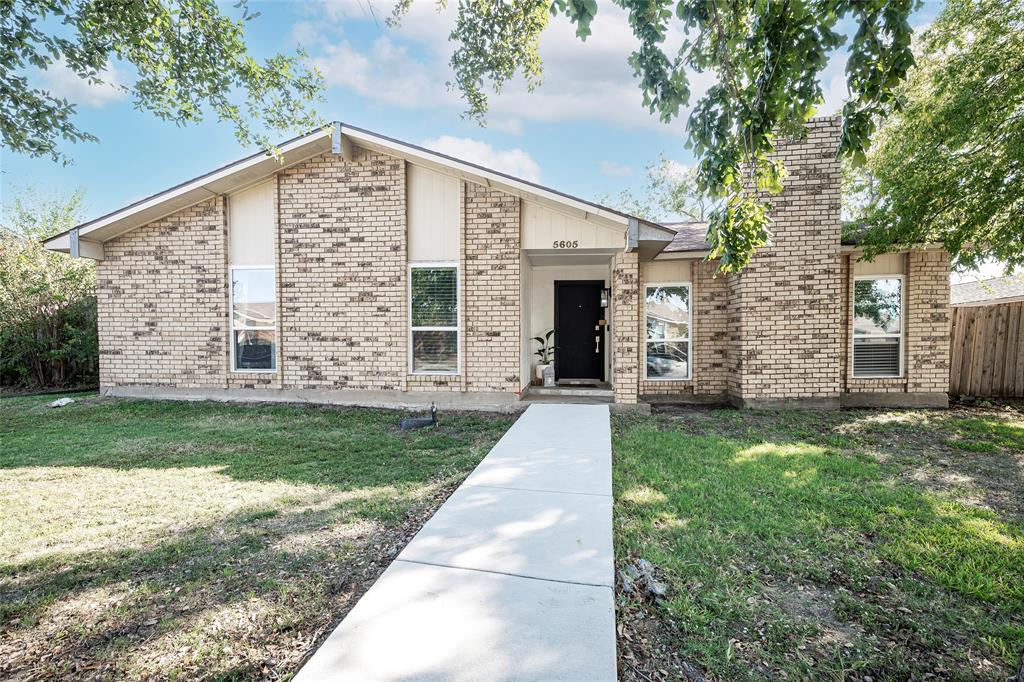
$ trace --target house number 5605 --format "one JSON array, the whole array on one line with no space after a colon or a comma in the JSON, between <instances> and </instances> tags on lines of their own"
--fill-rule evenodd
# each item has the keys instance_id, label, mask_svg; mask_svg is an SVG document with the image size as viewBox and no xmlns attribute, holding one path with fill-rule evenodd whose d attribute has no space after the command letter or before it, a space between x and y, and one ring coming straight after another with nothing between
<instances>
[{"instance_id":1,"label":"house number 5605","mask_svg":"<svg viewBox=\"0 0 1024 682\"><path fill-rule=\"evenodd\" d=\"M557 240L553 242L553 248L557 249L574 248L578 248L579 244L578 240L569 241L567 240Z\"/></svg>"}]
</instances>

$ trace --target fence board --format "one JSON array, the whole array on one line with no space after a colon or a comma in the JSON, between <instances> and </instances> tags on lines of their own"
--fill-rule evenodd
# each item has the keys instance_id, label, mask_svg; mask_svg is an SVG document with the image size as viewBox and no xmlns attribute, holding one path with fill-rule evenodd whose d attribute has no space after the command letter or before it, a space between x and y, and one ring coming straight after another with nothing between
<instances>
[{"instance_id":1,"label":"fence board","mask_svg":"<svg viewBox=\"0 0 1024 682\"><path fill-rule=\"evenodd\" d=\"M1024 301L987 306L962 306L953 308L950 347L950 392L956 395L970 395L978 397L1024 397Z\"/></svg>"}]
</instances>

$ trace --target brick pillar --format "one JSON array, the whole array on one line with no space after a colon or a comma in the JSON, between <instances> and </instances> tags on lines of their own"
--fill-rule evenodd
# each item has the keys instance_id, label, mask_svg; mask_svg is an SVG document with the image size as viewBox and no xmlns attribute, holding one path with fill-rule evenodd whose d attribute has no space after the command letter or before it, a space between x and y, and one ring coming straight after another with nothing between
<instances>
[{"instance_id":1,"label":"brick pillar","mask_svg":"<svg viewBox=\"0 0 1024 682\"><path fill-rule=\"evenodd\" d=\"M949 352L951 316L949 302L949 258L947 252L937 250L933 251L911 251L908 255L908 269L906 298L907 374L908 382L907 391L911 393L946 393L949 385Z\"/></svg>"},{"instance_id":2,"label":"brick pillar","mask_svg":"<svg viewBox=\"0 0 1024 682\"><path fill-rule=\"evenodd\" d=\"M520 389L520 201L515 196L466 181L464 188L465 203L464 290L465 305L464 336L465 391L515 393Z\"/></svg>"},{"instance_id":3,"label":"brick pillar","mask_svg":"<svg viewBox=\"0 0 1024 682\"><path fill-rule=\"evenodd\" d=\"M729 392L740 403L798 400L824 405L838 403L840 387L840 193L841 167L835 156L841 125L839 117L811 120L804 139L780 140L775 156L783 162L789 174L781 194L763 196L771 204L772 242L758 252L740 276L728 282L732 306Z\"/></svg>"},{"instance_id":4,"label":"brick pillar","mask_svg":"<svg viewBox=\"0 0 1024 682\"><path fill-rule=\"evenodd\" d=\"M612 281L612 333L614 342L612 371L615 403L634 404L638 402L638 387L640 375L641 350L640 327L641 303L639 261L636 251L618 255L613 266Z\"/></svg>"}]
</instances>

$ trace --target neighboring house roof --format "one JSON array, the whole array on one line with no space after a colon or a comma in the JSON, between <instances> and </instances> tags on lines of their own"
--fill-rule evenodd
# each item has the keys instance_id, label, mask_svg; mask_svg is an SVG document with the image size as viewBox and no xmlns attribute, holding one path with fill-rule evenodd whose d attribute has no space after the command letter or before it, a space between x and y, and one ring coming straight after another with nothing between
<instances>
[{"instance_id":1,"label":"neighboring house roof","mask_svg":"<svg viewBox=\"0 0 1024 682\"><path fill-rule=\"evenodd\" d=\"M547 205L553 205L605 223L644 232L640 237L668 242L673 232L659 225L599 204L563 193L548 187L350 125L336 122L330 126L284 142L279 147L281 163L268 152L257 153L85 223L46 240L47 249L70 251L71 233L77 231L79 240L98 244L216 196L240 190L271 176L282 169L331 151L351 159L353 145L386 153L436 169L443 169L460 177Z\"/></svg>"},{"instance_id":2,"label":"neighboring house roof","mask_svg":"<svg viewBox=\"0 0 1024 682\"><path fill-rule=\"evenodd\" d=\"M706 239L707 223L702 221L688 221L686 222L662 222L661 225L675 231L675 237L663 251L664 253L674 252L708 251L712 248Z\"/></svg>"},{"instance_id":3,"label":"neighboring house roof","mask_svg":"<svg viewBox=\"0 0 1024 682\"><path fill-rule=\"evenodd\" d=\"M1020 274L972 282L966 282L952 285L950 289L950 305L983 305L1024 300L1024 273Z\"/></svg>"}]
</instances>

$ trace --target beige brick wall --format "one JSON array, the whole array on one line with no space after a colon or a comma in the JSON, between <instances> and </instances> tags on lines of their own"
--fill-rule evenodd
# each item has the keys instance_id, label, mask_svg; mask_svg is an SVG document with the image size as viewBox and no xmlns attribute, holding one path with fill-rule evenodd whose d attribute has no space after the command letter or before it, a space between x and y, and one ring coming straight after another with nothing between
<instances>
[{"instance_id":1,"label":"beige brick wall","mask_svg":"<svg viewBox=\"0 0 1024 682\"><path fill-rule=\"evenodd\" d=\"M282 171L279 180L280 282L282 365L285 388L317 389L403 390L407 366L406 272L405 239L405 161L356 148L353 162L346 162L338 155L326 154Z\"/></svg>"},{"instance_id":2,"label":"beige brick wall","mask_svg":"<svg viewBox=\"0 0 1024 682\"><path fill-rule=\"evenodd\" d=\"M951 315L949 301L949 256L943 251L914 251L909 254L907 285L907 356L908 392L947 392L949 384L949 356Z\"/></svg>"},{"instance_id":3,"label":"beige brick wall","mask_svg":"<svg viewBox=\"0 0 1024 682\"><path fill-rule=\"evenodd\" d=\"M948 258L940 251L915 251L908 256L906 317L905 376L898 379L853 379L852 372L851 322L853 269L848 255L840 255L840 167L834 156L841 124L837 118L812 121L805 140L782 141L778 152L789 173L782 195L768 197L772 205L773 237L771 245L759 251L741 275L712 277L714 264L693 260L694 307L693 322L693 380L681 382L640 381L640 395L692 395L723 393L744 400L802 399L834 401L843 393L944 392L948 369ZM636 328L643 334L642 311Z\"/></svg>"},{"instance_id":4,"label":"beige brick wall","mask_svg":"<svg viewBox=\"0 0 1024 682\"><path fill-rule=\"evenodd\" d=\"M639 392L641 396L678 395L716 396L726 392L729 309L727 278L723 275L715 276L717 262L693 261L692 266L692 300L691 359L693 366L690 380L680 381L646 380L645 347L640 345L640 375ZM639 316L639 333L642 340L647 337L642 309ZM643 302L646 282L641 280L640 298ZM641 278L645 269L641 268Z\"/></svg>"},{"instance_id":5,"label":"beige brick wall","mask_svg":"<svg viewBox=\"0 0 1024 682\"><path fill-rule=\"evenodd\" d=\"M770 245L760 250L746 269L731 282L732 303L737 309L739 337L734 339L734 366L738 374L730 389L740 399L837 398L840 390L840 343L841 283L839 271L840 230L840 165L835 156L841 124L838 118L812 120L805 140L780 140L776 154L788 171L783 193L770 197L773 237Z\"/></svg>"},{"instance_id":6,"label":"beige brick wall","mask_svg":"<svg viewBox=\"0 0 1024 682\"><path fill-rule=\"evenodd\" d=\"M644 338L641 334L642 318L642 298L640 294L640 270L637 252L618 254L613 263L611 287L612 305L612 379L615 403L633 404L638 401L638 390L642 364L641 343Z\"/></svg>"},{"instance_id":7,"label":"beige brick wall","mask_svg":"<svg viewBox=\"0 0 1024 682\"><path fill-rule=\"evenodd\" d=\"M101 381L105 386L146 385L179 388L269 388L337 390L517 392L520 354L520 258L518 197L465 182L460 242L461 367L458 376L411 376L408 349L405 160L357 148L352 162L329 153L281 171L277 176L276 267L278 291L278 372L230 372L228 267L225 198L214 199L106 243L107 259L99 263L98 288L101 342Z\"/></svg>"},{"instance_id":8,"label":"beige brick wall","mask_svg":"<svg viewBox=\"0 0 1024 682\"><path fill-rule=\"evenodd\" d=\"M470 391L515 393L519 390L520 360L520 204L519 198L466 181L463 188L464 202L463 266L466 297L463 320L464 343L465 388Z\"/></svg>"},{"instance_id":9,"label":"beige brick wall","mask_svg":"<svg viewBox=\"0 0 1024 682\"><path fill-rule=\"evenodd\" d=\"M853 260L856 256L845 255L842 259L843 299L842 375L844 393L944 393L948 390L950 314L949 301L949 255L940 250L910 251L905 282L903 363L904 375L898 378L854 378L853 373L852 320L853 312Z\"/></svg>"},{"instance_id":10,"label":"beige brick wall","mask_svg":"<svg viewBox=\"0 0 1024 682\"><path fill-rule=\"evenodd\" d=\"M100 347L100 382L103 387L141 385L171 386L185 388L224 388L227 350L227 328L225 230L223 199L212 199L105 243L105 259L97 263L98 326Z\"/></svg>"}]
</instances>

